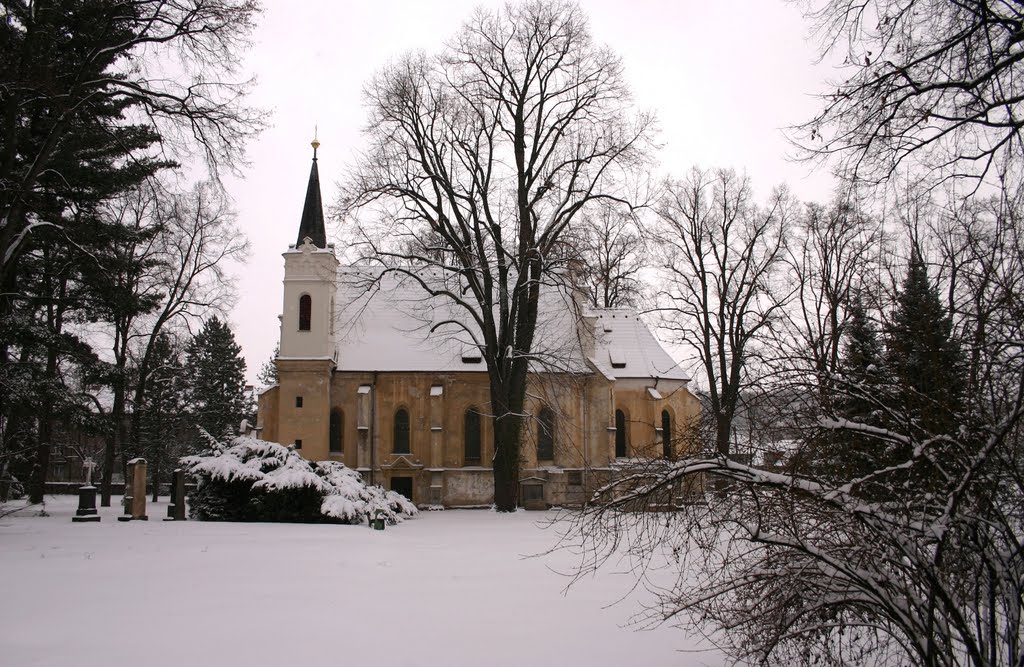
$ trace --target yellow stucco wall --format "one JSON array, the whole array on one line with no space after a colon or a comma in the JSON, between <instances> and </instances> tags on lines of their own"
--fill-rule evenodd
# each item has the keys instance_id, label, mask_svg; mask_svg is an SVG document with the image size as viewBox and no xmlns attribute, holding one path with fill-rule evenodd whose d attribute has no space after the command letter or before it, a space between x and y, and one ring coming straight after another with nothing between
<instances>
[{"instance_id":1,"label":"yellow stucco wall","mask_svg":"<svg viewBox=\"0 0 1024 667\"><path fill-rule=\"evenodd\" d=\"M279 386L273 386L262 392L258 398L257 426L260 430L260 438L272 442L280 442L278 435L279 393Z\"/></svg>"},{"instance_id":2,"label":"yellow stucco wall","mask_svg":"<svg viewBox=\"0 0 1024 667\"><path fill-rule=\"evenodd\" d=\"M334 459L362 472L367 481L390 487L394 477L412 478L414 502L454 506L490 504L493 498L493 446L487 373L371 372L332 372L330 360L278 360L279 386L260 395L258 424L265 439L288 445L302 439L301 455L312 460ZM543 484L546 505L582 503L595 485L607 479L615 460L614 409L623 409L628 416L628 457L661 457L661 410L670 411L674 432L699 411L698 401L684 388L664 392L660 400L652 397L643 381L611 381L597 374L572 377L553 374L531 376L525 410L529 416L524 423L521 479ZM554 410L556 423L554 458L537 461L537 416L546 404ZM465 412L472 407L481 413L481 454L479 463L465 465ZM394 452L394 417L399 408L407 410L410 418L409 453ZM330 410L341 411L342 452L329 453ZM302 408L295 407L295 397L303 396Z\"/></svg>"},{"instance_id":3,"label":"yellow stucco wall","mask_svg":"<svg viewBox=\"0 0 1024 667\"><path fill-rule=\"evenodd\" d=\"M303 360L289 360L277 359L279 381L277 391L278 414L277 419L277 442L290 446L301 440L300 451L305 458L313 460L324 460L328 458L328 443L329 413L331 405L330 383L332 372L332 361L319 359ZM300 397L302 405L298 405Z\"/></svg>"}]
</instances>

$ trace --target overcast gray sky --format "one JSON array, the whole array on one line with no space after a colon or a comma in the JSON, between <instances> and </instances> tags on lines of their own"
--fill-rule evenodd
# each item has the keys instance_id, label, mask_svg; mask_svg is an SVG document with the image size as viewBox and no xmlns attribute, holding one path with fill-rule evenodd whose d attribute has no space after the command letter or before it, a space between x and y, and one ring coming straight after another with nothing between
<instances>
[{"instance_id":1,"label":"overcast gray sky","mask_svg":"<svg viewBox=\"0 0 1024 667\"><path fill-rule=\"evenodd\" d=\"M270 356L279 337L278 315L282 307L283 251L295 241L309 170L314 126L319 125L319 167L325 204L330 204L361 146L366 116L362 103L362 88L377 69L407 50L438 51L476 6L504 3L473 0L381 0L377 1L265 0L266 10L245 64L259 80L251 102L272 112L271 127L248 148L251 165L243 178L226 181L253 249L248 265L235 267L241 297L229 318L247 360L250 380ZM808 27L795 4L774 0L733 0L729 1L581 0L596 42L607 44L622 56L637 106L657 112L663 147L658 156L660 176L681 174L692 165L732 167L749 172L759 197L783 181L802 201L827 200L834 184L828 173L786 160L791 151L781 130L812 115L817 105L811 95L822 90L830 72L825 65L815 66L815 50L807 39Z\"/></svg>"}]
</instances>

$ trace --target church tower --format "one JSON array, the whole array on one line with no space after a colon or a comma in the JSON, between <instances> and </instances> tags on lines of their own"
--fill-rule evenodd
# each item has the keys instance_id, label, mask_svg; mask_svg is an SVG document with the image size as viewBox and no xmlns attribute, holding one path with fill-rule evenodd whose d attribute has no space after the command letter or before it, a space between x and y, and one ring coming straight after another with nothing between
<instances>
[{"instance_id":1,"label":"church tower","mask_svg":"<svg viewBox=\"0 0 1024 667\"><path fill-rule=\"evenodd\" d=\"M277 441L287 445L294 445L307 459L328 460L331 395L331 375L335 367L334 302L338 265L333 244L327 244L317 162L318 141L314 138L312 164L296 243L285 252L284 299L281 318L280 352L276 361L279 379Z\"/></svg>"}]
</instances>

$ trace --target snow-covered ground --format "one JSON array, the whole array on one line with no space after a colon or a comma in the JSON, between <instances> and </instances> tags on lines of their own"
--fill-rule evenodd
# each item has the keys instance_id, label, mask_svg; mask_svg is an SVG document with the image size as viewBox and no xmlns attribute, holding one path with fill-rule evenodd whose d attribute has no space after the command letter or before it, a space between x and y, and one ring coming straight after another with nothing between
<instances>
[{"instance_id":1,"label":"snow-covered ground","mask_svg":"<svg viewBox=\"0 0 1024 667\"><path fill-rule=\"evenodd\" d=\"M47 498L47 518L27 509L0 520L0 665L93 667L134 664L152 667L190 665L487 665L688 666L725 664L720 653L699 650L698 642L669 626L641 632L625 626L644 598L641 592L608 606L630 592L632 577L609 569L564 591L574 557L565 551L534 558L554 544L556 533L539 525L549 514L524 512L504 516L487 511L429 512L381 532L353 526L164 522L166 504L149 504L149 522L116 522L120 504L102 510L101 523L71 523L77 500L69 496Z\"/></svg>"}]
</instances>

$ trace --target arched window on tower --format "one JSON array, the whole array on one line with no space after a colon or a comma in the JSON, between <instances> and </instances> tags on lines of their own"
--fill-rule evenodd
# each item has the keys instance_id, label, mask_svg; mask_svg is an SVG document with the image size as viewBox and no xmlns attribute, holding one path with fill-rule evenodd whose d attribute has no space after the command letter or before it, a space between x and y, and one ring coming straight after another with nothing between
<instances>
[{"instance_id":1,"label":"arched window on tower","mask_svg":"<svg viewBox=\"0 0 1024 667\"><path fill-rule=\"evenodd\" d=\"M395 413L394 422L393 447L393 453L403 454L407 454L411 453L410 446L410 419L408 411L402 407Z\"/></svg>"},{"instance_id":2,"label":"arched window on tower","mask_svg":"<svg viewBox=\"0 0 1024 667\"><path fill-rule=\"evenodd\" d=\"M615 410L615 458L623 458L627 456L627 438L625 413L620 409Z\"/></svg>"},{"instance_id":3,"label":"arched window on tower","mask_svg":"<svg viewBox=\"0 0 1024 667\"><path fill-rule=\"evenodd\" d=\"M311 327L311 297L307 294L303 294L299 300L299 331L310 331Z\"/></svg>"},{"instance_id":4,"label":"arched window on tower","mask_svg":"<svg viewBox=\"0 0 1024 667\"><path fill-rule=\"evenodd\" d=\"M556 424L554 412L548 407L544 407L540 412L538 418L537 449L537 461L549 461L554 459L555 430Z\"/></svg>"},{"instance_id":5,"label":"arched window on tower","mask_svg":"<svg viewBox=\"0 0 1024 667\"><path fill-rule=\"evenodd\" d=\"M343 453L343 439L344 417L342 410L338 408L333 408L330 414L330 432L329 449L330 453Z\"/></svg>"},{"instance_id":6,"label":"arched window on tower","mask_svg":"<svg viewBox=\"0 0 1024 667\"><path fill-rule=\"evenodd\" d=\"M663 456L666 459L673 459L672 440L672 427L671 418L667 410L663 410L661 414L661 421Z\"/></svg>"},{"instance_id":7,"label":"arched window on tower","mask_svg":"<svg viewBox=\"0 0 1024 667\"><path fill-rule=\"evenodd\" d=\"M481 461L481 418L479 413L475 408L471 407L465 412L464 423L464 465L479 465Z\"/></svg>"}]
</instances>

